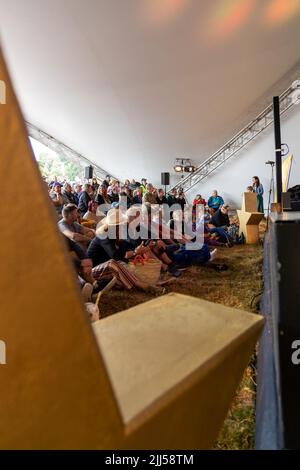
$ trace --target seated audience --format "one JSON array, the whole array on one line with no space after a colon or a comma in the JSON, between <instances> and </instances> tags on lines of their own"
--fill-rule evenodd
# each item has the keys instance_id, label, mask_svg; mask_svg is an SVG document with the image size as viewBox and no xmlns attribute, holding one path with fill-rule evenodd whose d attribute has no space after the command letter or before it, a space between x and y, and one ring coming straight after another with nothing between
<instances>
[{"instance_id":1,"label":"seated audience","mask_svg":"<svg viewBox=\"0 0 300 470\"><path fill-rule=\"evenodd\" d=\"M157 195L155 193L155 189L151 183L148 183L146 188L146 192L144 192L143 199L143 203L148 206L149 206L157 204L157 200L156 199Z\"/></svg>"},{"instance_id":2,"label":"seated audience","mask_svg":"<svg viewBox=\"0 0 300 470\"><path fill-rule=\"evenodd\" d=\"M63 201L64 199L64 204L76 204L75 201L74 194L73 196L72 188L70 184L66 182L63 187L62 193Z\"/></svg>"},{"instance_id":3,"label":"seated audience","mask_svg":"<svg viewBox=\"0 0 300 470\"><path fill-rule=\"evenodd\" d=\"M101 185L107 189L109 187L110 181L110 175L106 175L105 179L103 180Z\"/></svg>"},{"instance_id":4,"label":"seated audience","mask_svg":"<svg viewBox=\"0 0 300 470\"><path fill-rule=\"evenodd\" d=\"M107 210L105 211L103 209L103 213L108 211L112 201L110 197L107 192L107 186L103 185L103 182L101 186L99 186L96 198L96 201L99 206L106 205L107 205Z\"/></svg>"},{"instance_id":5,"label":"seated audience","mask_svg":"<svg viewBox=\"0 0 300 470\"><path fill-rule=\"evenodd\" d=\"M184 193L183 191L179 191L178 195L177 202L180 206L182 210L183 212L186 204L187 204Z\"/></svg>"},{"instance_id":6,"label":"seated audience","mask_svg":"<svg viewBox=\"0 0 300 470\"><path fill-rule=\"evenodd\" d=\"M196 206L198 204L203 204L201 205L206 206L206 200L200 195L202 194L197 194L193 202L193 206Z\"/></svg>"},{"instance_id":7,"label":"seated audience","mask_svg":"<svg viewBox=\"0 0 300 470\"><path fill-rule=\"evenodd\" d=\"M96 226L105 216L104 212L98 210L98 205L96 201L90 201L88 204L88 210L84 215L82 220L93 221L94 223L96 229Z\"/></svg>"},{"instance_id":8,"label":"seated audience","mask_svg":"<svg viewBox=\"0 0 300 470\"><path fill-rule=\"evenodd\" d=\"M92 184L93 189L96 194L99 187L99 184L96 177L93 177L92 181L91 185Z\"/></svg>"},{"instance_id":9,"label":"seated audience","mask_svg":"<svg viewBox=\"0 0 300 470\"><path fill-rule=\"evenodd\" d=\"M73 204L69 204L63 207L62 214L63 218L58 222L58 228L65 236L78 243L84 252L91 241L95 236L95 231L91 229L85 227L81 225L77 222L78 216L78 211L77 207Z\"/></svg>"},{"instance_id":10,"label":"seated audience","mask_svg":"<svg viewBox=\"0 0 300 470\"><path fill-rule=\"evenodd\" d=\"M88 183L84 185L82 193L80 194L78 208L80 215L83 216L88 210L88 203L92 200L93 190L92 186Z\"/></svg>"},{"instance_id":11,"label":"seated audience","mask_svg":"<svg viewBox=\"0 0 300 470\"><path fill-rule=\"evenodd\" d=\"M167 199L165 195L164 191L161 187L158 191L157 198L156 200L157 204L161 205L163 204L167 204Z\"/></svg>"},{"instance_id":12,"label":"seated audience","mask_svg":"<svg viewBox=\"0 0 300 470\"><path fill-rule=\"evenodd\" d=\"M120 196L122 195L125 199L126 197L126 203L128 209L133 203L133 194L132 190L128 187L124 187L122 193L121 191ZM119 196L119 200L120 202L120 198Z\"/></svg>"},{"instance_id":13,"label":"seated audience","mask_svg":"<svg viewBox=\"0 0 300 470\"><path fill-rule=\"evenodd\" d=\"M147 190L147 179L143 178L141 180L140 190L141 189L142 196L144 195Z\"/></svg>"},{"instance_id":14,"label":"seated audience","mask_svg":"<svg viewBox=\"0 0 300 470\"><path fill-rule=\"evenodd\" d=\"M186 249L185 245L181 245L181 247L176 251L169 251L167 246L167 253L170 258L175 262L177 266L184 267L188 267L194 265L198 266L206 263L213 260L216 256L216 249L211 252L206 244L203 244L202 248L198 250L192 250Z\"/></svg>"},{"instance_id":15,"label":"seated audience","mask_svg":"<svg viewBox=\"0 0 300 470\"><path fill-rule=\"evenodd\" d=\"M79 203L79 199L82 191L82 185L77 183L78 184L73 185L74 189L73 193L74 203L77 207Z\"/></svg>"},{"instance_id":16,"label":"seated audience","mask_svg":"<svg viewBox=\"0 0 300 470\"><path fill-rule=\"evenodd\" d=\"M91 184L85 184L82 192L82 184L76 184L72 192L72 186L64 179L63 188L55 176L49 187L49 193L59 218L58 227L66 240L75 267L84 302L95 302L95 295L111 280L115 281L118 287L129 289L133 287L158 293L158 287L149 286L135 276L131 264L138 255L157 259L161 261L161 269L177 277L181 275L181 271L193 265L198 266L213 260L216 256L217 250L210 251L209 246L230 246L238 241L231 237L234 224L230 224L227 206L215 190L207 201L198 193L189 207L183 191L174 189L166 196L162 187L158 190L144 178L139 182L127 179L123 184L107 175L100 184L94 177ZM249 186L246 191L253 191L253 187Z\"/></svg>"},{"instance_id":17,"label":"seated audience","mask_svg":"<svg viewBox=\"0 0 300 470\"><path fill-rule=\"evenodd\" d=\"M61 192L61 184L57 182L53 185L52 189L49 194L50 198L51 198L55 208L57 215L58 219L62 219L62 209L64 204L64 200L62 195Z\"/></svg>"},{"instance_id":18,"label":"seated audience","mask_svg":"<svg viewBox=\"0 0 300 470\"><path fill-rule=\"evenodd\" d=\"M131 179L129 186L129 188L133 191L135 191L140 185L133 179Z\"/></svg>"},{"instance_id":19,"label":"seated audience","mask_svg":"<svg viewBox=\"0 0 300 470\"><path fill-rule=\"evenodd\" d=\"M222 197L218 195L217 191L215 189L212 193L212 196L209 197L208 202L208 206L209 208L214 210L215 211L219 209L221 205L224 205L224 201Z\"/></svg>"},{"instance_id":20,"label":"seated audience","mask_svg":"<svg viewBox=\"0 0 300 470\"><path fill-rule=\"evenodd\" d=\"M229 206L227 205L222 205L221 208L216 211L211 218L210 223L210 224L215 226L216 227L225 227L230 225L230 221L229 219L228 212Z\"/></svg>"},{"instance_id":21,"label":"seated audience","mask_svg":"<svg viewBox=\"0 0 300 470\"><path fill-rule=\"evenodd\" d=\"M175 204L177 204L177 191L178 190L174 189L168 194L167 198L167 202L169 206L170 207Z\"/></svg>"},{"instance_id":22,"label":"seated audience","mask_svg":"<svg viewBox=\"0 0 300 470\"><path fill-rule=\"evenodd\" d=\"M220 209L218 209L212 217L208 225L208 229L209 233L218 235L219 239L222 243L226 243L230 246L232 246L232 242L231 238L228 233L227 228L230 224L230 222L228 214L228 210L229 206L224 204Z\"/></svg>"},{"instance_id":23,"label":"seated audience","mask_svg":"<svg viewBox=\"0 0 300 470\"><path fill-rule=\"evenodd\" d=\"M133 201L132 201L134 205L138 204L142 204L143 200L142 197L142 193L140 188L138 188L133 191Z\"/></svg>"}]
</instances>

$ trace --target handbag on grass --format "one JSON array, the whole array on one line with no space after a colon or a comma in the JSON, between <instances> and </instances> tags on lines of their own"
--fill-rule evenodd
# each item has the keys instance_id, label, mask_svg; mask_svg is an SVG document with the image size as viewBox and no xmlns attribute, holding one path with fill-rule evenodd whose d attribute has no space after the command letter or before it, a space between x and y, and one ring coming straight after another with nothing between
<instances>
[{"instance_id":1,"label":"handbag on grass","mask_svg":"<svg viewBox=\"0 0 300 470\"><path fill-rule=\"evenodd\" d=\"M138 254L135 258L128 263L127 268L140 280L150 285L155 285L158 281L160 277L161 268L162 264L160 260L154 258L148 257L144 257Z\"/></svg>"}]
</instances>

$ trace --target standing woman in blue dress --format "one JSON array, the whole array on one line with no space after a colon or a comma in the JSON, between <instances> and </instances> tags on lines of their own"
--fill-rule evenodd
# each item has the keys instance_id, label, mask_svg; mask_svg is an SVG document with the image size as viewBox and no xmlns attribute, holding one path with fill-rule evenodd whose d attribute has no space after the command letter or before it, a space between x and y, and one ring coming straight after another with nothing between
<instances>
[{"instance_id":1,"label":"standing woman in blue dress","mask_svg":"<svg viewBox=\"0 0 300 470\"><path fill-rule=\"evenodd\" d=\"M255 175L252 179L253 185L253 190L257 195L257 208L258 212L264 213L264 209L263 198L264 190L263 186L260 182L259 178L256 176Z\"/></svg>"}]
</instances>

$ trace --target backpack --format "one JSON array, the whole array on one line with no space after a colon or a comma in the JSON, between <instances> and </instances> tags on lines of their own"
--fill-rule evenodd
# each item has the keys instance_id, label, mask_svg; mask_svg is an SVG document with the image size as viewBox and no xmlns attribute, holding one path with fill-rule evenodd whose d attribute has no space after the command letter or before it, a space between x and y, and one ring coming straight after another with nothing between
<instances>
[{"instance_id":1,"label":"backpack","mask_svg":"<svg viewBox=\"0 0 300 470\"><path fill-rule=\"evenodd\" d=\"M239 228L235 225L230 225L228 228L228 235L230 239L231 239L234 244L237 244L239 241Z\"/></svg>"},{"instance_id":2,"label":"backpack","mask_svg":"<svg viewBox=\"0 0 300 470\"><path fill-rule=\"evenodd\" d=\"M239 237L238 242L238 244L245 244L245 237L243 233L243 231Z\"/></svg>"}]
</instances>

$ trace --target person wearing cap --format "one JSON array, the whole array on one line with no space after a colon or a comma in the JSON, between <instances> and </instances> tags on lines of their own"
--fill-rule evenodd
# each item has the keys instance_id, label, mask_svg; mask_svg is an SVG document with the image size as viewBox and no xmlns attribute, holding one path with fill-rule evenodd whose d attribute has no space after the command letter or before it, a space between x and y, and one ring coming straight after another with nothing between
<instances>
[{"instance_id":1,"label":"person wearing cap","mask_svg":"<svg viewBox=\"0 0 300 470\"><path fill-rule=\"evenodd\" d=\"M117 208L111 208L108 212L106 217L102 220L97 228L95 239L91 243L88 250L88 255L93 261L93 265L95 266L111 259L118 261L128 262L129 259L137 254L144 254L150 250L145 247L138 247L134 250L129 242L127 238L127 225L128 219L124 212Z\"/></svg>"},{"instance_id":2,"label":"person wearing cap","mask_svg":"<svg viewBox=\"0 0 300 470\"><path fill-rule=\"evenodd\" d=\"M127 229L128 218L120 209L111 209L107 214L106 218L102 220L96 231L97 235L90 245L88 251L88 256L92 261L94 267L92 272L95 279L100 279L105 275L112 273L117 276L119 282L127 289L135 287L145 290L160 292L160 288L153 286L149 286L137 278L132 272L127 269L126 265L130 259L138 255L143 255L150 251L149 247L145 247L142 243L134 249L127 239L121 238L122 227ZM105 233L109 235L110 228L113 236L104 238Z\"/></svg>"}]
</instances>

